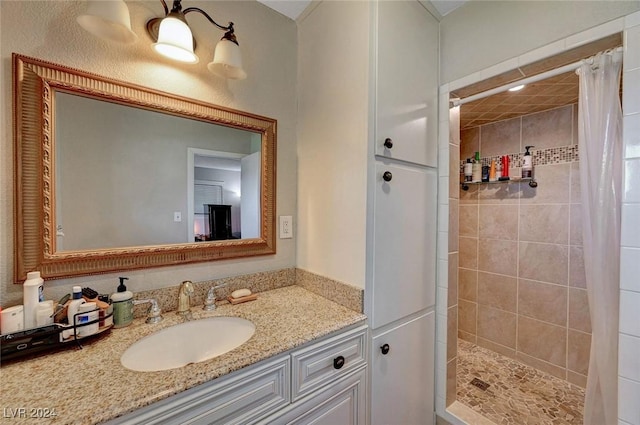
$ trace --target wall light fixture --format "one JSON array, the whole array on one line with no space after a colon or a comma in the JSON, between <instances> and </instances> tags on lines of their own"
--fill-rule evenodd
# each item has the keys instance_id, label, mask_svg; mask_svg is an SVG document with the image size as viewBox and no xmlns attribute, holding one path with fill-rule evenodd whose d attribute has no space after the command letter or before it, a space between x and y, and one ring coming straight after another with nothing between
<instances>
[{"instance_id":1,"label":"wall light fixture","mask_svg":"<svg viewBox=\"0 0 640 425\"><path fill-rule=\"evenodd\" d=\"M182 10L181 0L173 0L171 11L164 0L160 0L165 12L165 18L154 18L148 21L146 25L147 32L154 41L153 47L155 51L169 58L188 63L197 63L200 59L194 54L195 40L186 19L186 15L192 12L197 12L203 15L208 21L219 29L225 32L215 49L212 62L207 65L209 71L224 78L233 79L245 79L247 75L242 67L241 54L234 30L234 22L229 22L227 26L223 26L214 21L205 11L196 7L190 7ZM132 43L137 40L137 36L131 29L128 7L123 0L90 0L86 13L77 18L78 23L87 31L101 38L122 43Z\"/></svg>"}]
</instances>

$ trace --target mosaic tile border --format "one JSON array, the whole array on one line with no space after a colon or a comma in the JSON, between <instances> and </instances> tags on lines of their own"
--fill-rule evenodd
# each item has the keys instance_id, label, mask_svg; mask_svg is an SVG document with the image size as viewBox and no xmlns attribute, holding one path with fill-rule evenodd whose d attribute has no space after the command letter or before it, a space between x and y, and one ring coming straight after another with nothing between
<instances>
[{"instance_id":1,"label":"mosaic tile border","mask_svg":"<svg viewBox=\"0 0 640 425\"><path fill-rule=\"evenodd\" d=\"M582 388L506 357L463 340L458 340L457 388L457 400L488 419L500 425L581 425L583 421L584 392ZM476 377L488 383L489 387L484 392L470 383Z\"/></svg>"},{"instance_id":2,"label":"mosaic tile border","mask_svg":"<svg viewBox=\"0 0 640 425\"><path fill-rule=\"evenodd\" d=\"M566 146L543 149L531 150L533 167L537 166L577 162L579 161L579 155L578 144ZM524 153L512 153L507 155L509 158L510 168L518 168L522 167L524 159ZM482 166L490 166L492 160L499 164L502 156L481 157ZM462 173L464 164L466 159L460 160L460 173Z\"/></svg>"}]
</instances>

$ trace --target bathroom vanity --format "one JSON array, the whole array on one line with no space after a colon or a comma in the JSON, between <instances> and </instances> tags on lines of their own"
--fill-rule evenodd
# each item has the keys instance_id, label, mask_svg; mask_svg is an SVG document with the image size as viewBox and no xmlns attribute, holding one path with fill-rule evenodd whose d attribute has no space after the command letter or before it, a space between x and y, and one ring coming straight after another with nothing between
<instances>
[{"instance_id":1,"label":"bathroom vanity","mask_svg":"<svg viewBox=\"0 0 640 425\"><path fill-rule=\"evenodd\" d=\"M191 307L195 319L216 316L231 316L244 318L255 324L256 330L252 338L240 347L210 360L160 372L134 372L123 367L119 359L129 346L145 336L183 321L173 312L165 312L163 322L151 325L138 318L130 327L113 330L107 335L85 343L82 350L73 349L2 365L3 403L10 408L45 409L54 413L56 423L90 424L106 422L111 424L192 423L346 423L366 423L366 382L368 329L365 316L294 285L260 293L256 301L235 305L223 304L215 312L205 312L199 307ZM36 423L43 419L24 417L25 423Z\"/></svg>"}]
</instances>

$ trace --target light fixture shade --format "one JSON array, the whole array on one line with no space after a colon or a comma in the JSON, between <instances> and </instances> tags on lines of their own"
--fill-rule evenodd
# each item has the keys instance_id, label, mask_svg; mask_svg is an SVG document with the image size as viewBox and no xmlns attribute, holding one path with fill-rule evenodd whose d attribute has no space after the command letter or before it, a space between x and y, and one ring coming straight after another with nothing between
<instances>
[{"instance_id":1,"label":"light fixture shade","mask_svg":"<svg viewBox=\"0 0 640 425\"><path fill-rule=\"evenodd\" d=\"M86 13L77 17L77 22L87 31L100 38L120 43L130 44L137 40L137 36L131 29L129 9L123 0L89 0Z\"/></svg>"},{"instance_id":2,"label":"light fixture shade","mask_svg":"<svg viewBox=\"0 0 640 425\"><path fill-rule=\"evenodd\" d=\"M208 69L213 73L224 78L241 80L246 78L247 76L246 72L242 69L242 64L240 48L236 43L226 39L222 39L218 43L215 49L214 58L212 62L207 65Z\"/></svg>"},{"instance_id":3,"label":"light fixture shade","mask_svg":"<svg viewBox=\"0 0 640 425\"><path fill-rule=\"evenodd\" d=\"M171 16L167 16L161 21L158 32L158 42L153 44L154 49L159 53L169 58L180 61L190 63L197 63L199 60L194 52L193 43L193 35L188 25L180 19Z\"/></svg>"}]
</instances>

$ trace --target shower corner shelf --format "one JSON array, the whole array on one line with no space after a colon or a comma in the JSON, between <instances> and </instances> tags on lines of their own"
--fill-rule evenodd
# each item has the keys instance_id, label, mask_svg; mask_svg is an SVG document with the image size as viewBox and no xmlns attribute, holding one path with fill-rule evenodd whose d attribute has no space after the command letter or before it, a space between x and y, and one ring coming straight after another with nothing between
<instances>
[{"instance_id":1,"label":"shower corner shelf","mask_svg":"<svg viewBox=\"0 0 640 425\"><path fill-rule=\"evenodd\" d=\"M460 185L463 191L467 191L471 185L479 186L481 185L502 184L517 183L524 182L528 182L529 186L535 189L538 185L537 181L533 178L518 178L516 179L504 180L484 182L461 182Z\"/></svg>"}]
</instances>

